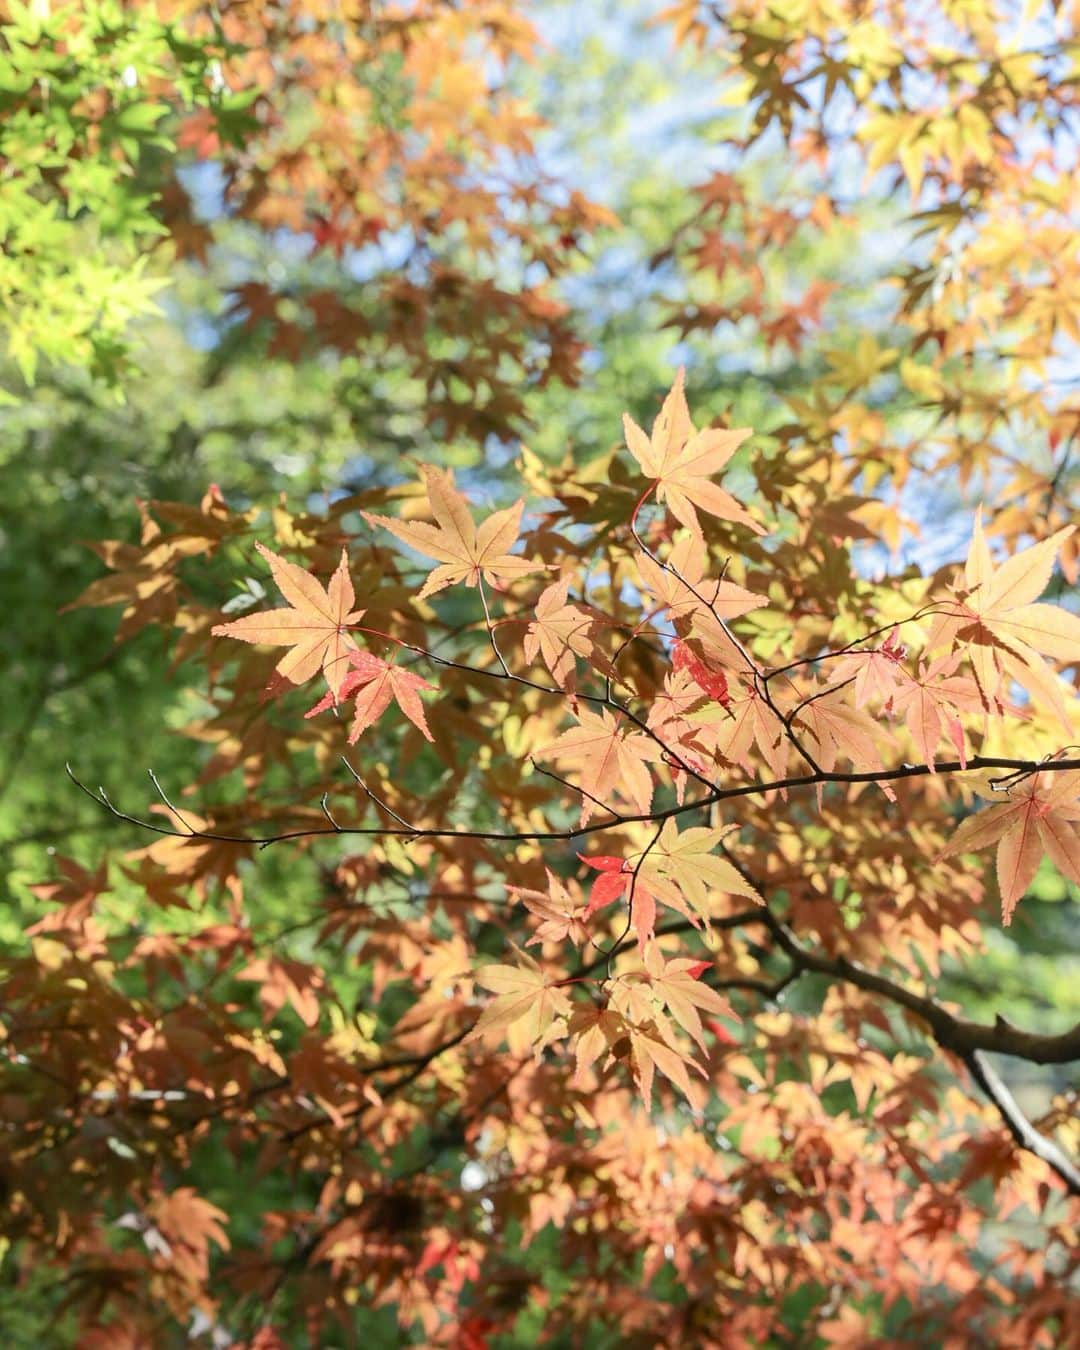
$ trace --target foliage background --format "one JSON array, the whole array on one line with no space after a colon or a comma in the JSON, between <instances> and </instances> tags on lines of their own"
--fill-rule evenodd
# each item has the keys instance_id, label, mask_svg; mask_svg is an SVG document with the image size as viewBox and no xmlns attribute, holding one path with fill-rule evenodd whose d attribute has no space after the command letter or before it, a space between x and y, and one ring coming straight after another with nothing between
<instances>
[{"instance_id":1,"label":"foliage background","mask_svg":"<svg viewBox=\"0 0 1080 1350\"><path fill-rule=\"evenodd\" d=\"M528 62L511 55L504 90L545 123L510 175L546 177L603 208L578 211L581 238L549 265L547 286L582 344L577 379L505 377L520 403L455 424L432 415L424 361L456 359L465 306L419 354L406 343L316 323L302 338L287 328L298 298L403 273L402 227L361 249L312 246L311 220L259 219L224 203L222 169L213 154L201 163L184 113L205 109L242 148L256 105L210 76L230 56L226 34L207 31L182 50L167 25L182 7L81 5L87 43L60 70L40 27L48 7L7 5L0 156L9 168L0 220L6 270L0 281L9 334L0 413L0 597L11 642L0 714L0 846L5 860L0 939L11 956L27 950L27 931L50 907L31 887L49 879L54 852L91 864L106 841L115 858L145 842L97 812L65 778L66 759L86 781L141 799L146 768L173 785L196 781L209 752L174 733L202 711L202 674L176 661L153 628L116 647L116 610L79 609L56 619L103 571L84 541L135 538L138 498L194 502L215 482L233 505L322 507L359 485L404 483L424 461L453 465L474 499L501 505L522 444L550 465L573 453L584 463L611 448L624 410L646 425L678 364L687 364L692 407L785 443L786 426L807 423L838 393L897 447L935 433L923 357L897 329L895 294L884 278L925 261L926 247L890 164L871 174L847 152L822 164L796 158L776 126L746 148L739 77L709 40L676 45L651 4L542 2L528 11L545 42ZM948 968L943 992L979 1016L1062 1030L1080 1017L1080 957L1069 953L1078 890L1047 867L1009 930L992 931L978 969ZM912 558L926 568L961 555L973 507L991 486L961 458L927 457L906 482L864 466L861 483L919 527L897 531L892 552L869 542L860 558L868 575L899 574ZM844 218L770 239L756 234L751 211L728 222L733 271L721 276L700 267L702 186L732 171L757 204L832 198ZM314 880L307 861L273 853L260 861L251 926L283 934L312 898ZM517 291L535 263L508 237L474 248L453 226L448 263ZM1017 423L1011 448L1034 482L1051 478L1065 519L1075 507L1076 471ZM55 1288L23 1281L0 1315L7 1343L28 1344L59 1304ZM203 1189L226 1208L239 1231L266 1205L231 1187L226 1163L202 1158ZM138 932L185 917L147 913L117 867L107 922ZM408 88L389 54L373 70L380 118L408 117ZM287 300L284 320L247 324L235 306L238 290L268 284ZM78 115L95 122L94 88L125 89L92 153L72 158L68 137L88 141ZM200 578L208 604L260 569L235 553ZM769 341L762 325L818 287L797 342ZM1067 1068L1013 1080L1022 1104L1035 1112L1070 1079ZM19 91L44 77L72 95L30 115ZM1047 378L1068 381L1075 369L1075 335L1057 343ZM179 62L181 98L155 99L154 72ZM560 1275L540 1242L528 1259L553 1291ZM282 952L312 958L311 930L283 937ZM370 1343L395 1344L391 1322L373 1315ZM508 1344L532 1344L539 1329L523 1314ZM970 382L993 390L998 368L974 362ZM303 90L284 120L303 136ZM340 969L333 978L361 989L365 973ZM1034 41L1054 19L1041 11L1030 22ZM747 289L765 313L737 312ZM854 418L841 434L858 442Z\"/></svg>"}]
</instances>

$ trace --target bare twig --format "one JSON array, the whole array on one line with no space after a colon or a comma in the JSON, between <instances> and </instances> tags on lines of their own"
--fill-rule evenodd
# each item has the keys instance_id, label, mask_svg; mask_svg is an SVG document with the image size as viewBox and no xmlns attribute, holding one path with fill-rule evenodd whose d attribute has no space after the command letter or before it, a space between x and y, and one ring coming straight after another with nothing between
<instances>
[{"instance_id":1,"label":"bare twig","mask_svg":"<svg viewBox=\"0 0 1080 1350\"><path fill-rule=\"evenodd\" d=\"M712 789L705 796L660 810L623 815L616 825L663 821L725 801L817 785L895 782L935 774L939 777L991 769L1008 769L1026 773L1080 770L1080 758L1036 761L976 755L962 763L958 760L939 761L932 767L928 764L904 764L890 768L862 771L825 771ZM205 829L187 833L124 812L110 800L102 787L95 791L77 778L69 762L64 768L72 783L117 819L159 835L238 844L261 845L339 833L360 836L422 836L431 839L465 839L518 842L533 841L570 841L616 827L608 821L562 830L530 831L504 830L474 830L446 827L418 827L402 821L399 828L377 826L316 829L307 828L264 835L232 835ZM393 815L391 808L380 802L384 809Z\"/></svg>"},{"instance_id":2,"label":"bare twig","mask_svg":"<svg viewBox=\"0 0 1080 1350\"><path fill-rule=\"evenodd\" d=\"M372 802L405 829L407 833L413 835L421 833L419 829L411 824L396 812L367 785L365 781L345 756L341 756L341 760L356 782Z\"/></svg>"}]
</instances>

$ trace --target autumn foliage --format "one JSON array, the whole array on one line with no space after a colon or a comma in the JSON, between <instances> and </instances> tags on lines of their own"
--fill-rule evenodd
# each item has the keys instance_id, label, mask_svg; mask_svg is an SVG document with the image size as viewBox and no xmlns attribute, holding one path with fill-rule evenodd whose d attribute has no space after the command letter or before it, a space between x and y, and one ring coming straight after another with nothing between
<instances>
[{"instance_id":1,"label":"autumn foliage","mask_svg":"<svg viewBox=\"0 0 1080 1350\"><path fill-rule=\"evenodd\" d=\"M694 430L679 376L648 437L628 420L625 446L586 468L528 469L528 498L477 521L450 473L428 468L419 483L343 498L321 519L276 511L272 542L312 563L312 571L264 545L259 512L233 512L215 491L195 510L168 509L124 562L136 608L149 556L155 590L176 587L177 620L216 673L197 734L216 747L203 781L241 778L253 787L245 804L179 805L166 792L145 825L160 836L127 860L153 905L189 907L212 887L227 887L231 919L182 937L148 933L118 961L146 973L146 995L124 999L92 905L106 880L73 871L13 988L30 1010L48 1007L63 981L84 1072L111 1083L103 1105L86 1107L101 1139L64 1199L69 1249L87 1254L102 1177L147 1149L182 1176L202 1138L251 1155L252 1180L288 1169L320 1183L309 1208L265 1213L263 1233L217 1264L219 1286L328 1319L346 1317L358 1287L434 1337L481 1314L492 1330L535 1294L522 1270L514 1297L483 1273L553 1223L590 1298L606 1277L593 1264L607 1244L654 1277L668 1262L704 1301L658 1306L641 1334L759 1341L774 1329L773 1286L901 1289L942 1271L945 1326L1012 1316L1019 1335L1066 1310L1056 1278L1013 1306L999 1289L972 1295L968 1227L979 1219L971 1188L990 1177L996 1206L1053 1214L1078 1176L1062 1147L1024 1120L984 1057L988 1051L1054 1064L1076 1056L1076 1032L1046 1036L974 1021L932 995L937 964L974 948L999 899L1006 922L1043 858L1080 883L1080 761L1066 739L1077 705L1061 667L1080 660L1080 620L1043 594L1063 533L994 564L977 518L966 567L896 585L850 574L840 592L814 556L816 498L782 457L745 455L743 504L714 481L748 431ZM244 924L245 857L270 842L309 854L324 894L298 921L318 934L310 959L290 959ZM125 1252L136 1308L143 1279L178 1307L207 1294L209 1245L226 1246L222 1212L183 1186L153 1204L185 1207L190 1263ZM189 558L221 551L261 563L288 604L225 621L183 590ZM171 1008L154 1006L154 988L200 950L213 957L211 983ZM342 1006L324 969L331 951L364 964L371 983L355 1014ZM473 1192L451 1184L438 1165L450 1138L466 1145L477 1180ZM47 1167L19 1180L29 1230L48 1216ZM59 1077L75 1047L57 1030L41 1045L42 1068ZM824 975L813 1009L784 1011L785 990ZM833 1342L864 1324L851 1309L822 1330ZM551 1306L552 1326L577 1326L574 1297ZM260 1018L230 991L256 983ZM172 1211L140 1220L168 1238ZM982 850L996 843L996 897Z\"/></svg>"},{"instance_id":2,"label":"autumn foliage","mask_svg":"<svg viewBox=\"0 0 1080 1350\"><path fill-rule=\"evenodd\" d=\"M741 168L711 176L669 250L697 289L667 317L682 334L748 322L769 351L824 353L814 379L766 429L703 413L711 372L693 359L606 431L603 453L540 457L528 447L526 391L581 378L571 315L546 282L503 284L489 265L510 238L553 279L608 213L501 167L530 149L535 121L484 73L533 47L529 24L504 5L234 5L165 7L193 40L223 42L222 77L252 91L253 127L225 137L212 103L180 111L177 145L220 167L230 208L255 229L310 232L313 252L341 255L403 230L424 266L376 272L354 290L243 283L228 301L279 356L313 345L399 362L424 384L427 428L448 438L522 435L502 476L405 459L391 484L354 485L324 503L239 501L224 482L191 503L140 501L141 535L93 545L106 570L69 608L120 606L119 637L168 630L175 668L199 674L183 735L200 748L197 782L85 782L74 743L68 773L125 841L96 866L62 854L35 888L43 912L6 968L3 1102L8 1239L19 1270L55 1270L80 1346L430 1345L1055 1347L1075 1342L1079 1168L1074 1096L1049 1076L1080 1060L1080 1031L970 1015L955 990L1022 908L1038 873L1080 885L1080 624L1068 457L1080 416L1052 374L1080 337L1061 295L1077 293L1076 174L1053 174L1054 118L1078 97L1054 51L1013 52L990 5L946 5L933 36L909 6L742 4L707 13L680 2L663 19L689 48L725 50L748 121L733 144L747 155L770 134L800 172L825 175L846 146L870 176L886 169L930 241L919 268L892 270L894 342L818 348L829 283L795 298L770 269L770 254L850 226L843 201L795 176L791 199L763 200ZM960 557L919 541L914 498L946 483L973 490ZM164 176L165 219L181 254L206 247L181 180ZM1037 1119L1009 1091L1014 1068L1038 1066L1051 1086ZM271 886L290 898L287 924L261 923L257 896ZM109 898L121 886L139 895L140 923L115 924ZM320 102L302 146L285 109Z\"/></svg>"}]
</instances>

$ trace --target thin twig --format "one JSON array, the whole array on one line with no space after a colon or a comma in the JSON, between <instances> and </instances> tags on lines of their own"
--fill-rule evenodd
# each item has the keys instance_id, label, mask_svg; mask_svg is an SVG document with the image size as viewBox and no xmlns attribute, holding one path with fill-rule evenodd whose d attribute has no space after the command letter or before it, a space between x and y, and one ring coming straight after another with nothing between
<instances>
[{"instance_id":1,"label":"thin twig","mask_svg":"<svg viewBox=\"0 0 1080 1350\"><path fill-rule=\"evenodd\" d=\"M396 812L369 787L361 776L344 755L340 759L354 779L371 801L399 824L410 834L414 835L422 832Z\"/></svg>"},{"instance_id":2,"label":"thin twig","mask_svg":"<svg viewBox=\"0 0 1080 1350\"><path fill-rule=\"evenodd\" d=\"M1080 769L1080 758L1035 761L976 755L963 762L956 760L938 762L932 767L928 764L904 764L890 768L862 771L825 771L727 787L715 787L705 796L660 810L623 815L617 825L660 822L725 801L820 785L894 782L936 774L939 778L949 775L978 772L985 769L1007 769L1028 772L1062 772ZM96 792L78 779L68 762L64 768L72 783L117 819L158 835L255 846L341 833L356 836L407 836L434 839L465 839L512 842L569 841L616 827L610 822L592 823L564 830L519 831L478 830L444 827L418 827L401 820L401 827L343 827L338 830L308 828L265 835L232 835L204 829L188 834L124 812L113 804L100 786ZM383 802L383 808L393 814Z\"/></svg>"}]
</instances>

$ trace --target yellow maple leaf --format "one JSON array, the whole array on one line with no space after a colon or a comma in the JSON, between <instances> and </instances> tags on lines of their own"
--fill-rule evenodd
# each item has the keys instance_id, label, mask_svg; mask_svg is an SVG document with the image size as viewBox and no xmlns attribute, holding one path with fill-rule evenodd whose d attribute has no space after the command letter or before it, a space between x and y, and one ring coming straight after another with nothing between
<instances>
[{"instance_id":1,"label":"yellow maple leaf","mask_svg":"<svg viewBox=\"0 0 1080 1350\"><path fill-rule=\"evenodd\" d=\"M654 887L665 902L671 904L671 887L694 910L707 919L711 911L712 897L717 893L742 895L764 904L762 898L731 862L715 855L713 851L721 841L738 828L735 824L720 828L694 827L680 832L673 817L665 822L655 846L650 850L641 866L640 873L646 883Z\"/></svg>"},{"instance_id":2,"label":"yellow maple leaf","mask_svg":"<svg viewBox=\"0 0 1080 1350\"><path fill-rule=\"evenodd\" d=\"M254 546L267 561L276 585L290 606L243 616L229 623L214 625L211 633L258 645L286 645L292 649L277 663L278 674L296 684L303 684L321 669L334 701L349 669L349 655L357 645L346 629L363 616L365 610L351 610L355 597L344 548L338 565L326 589L307 570L282 558L258 543Z\"/></svg>"},{"instance_id":3,"label":"yellow maple leaf","mask_svg":"<svg viewBox=\"0 0 1080 1350\"><path fill-rule=\"evenodd\" d=\"M993 702L1011 678L1044 697L1068 725L1061 694L1055 680L1040 657L1047 656L1065 662L1080 662L1080 617L1056 605L1035 602L1050 580L1057 554L1075 528L1068 526L995 567L983 532L981 509L977 512L962 585L956 587L953 598L939 616L929 640L931 647L950 641L965 647L986 703Z\"/></svg>"},{"instance_id":4,"label":"yellow maple leaf","mask_svg":"<svg viewBox=\"0 0 1080 1350\"><path fill-rule=\"evenodd\" d=\"M751 428L695 430L691 420L684 392L685 371L681 368L648 437L627 414L622 418L627 446L646 476L655 480L656 499L666 503L679 521L696 534L701 534L697 508L717 517L745 525L760 535L766 531L724 490L711 481L726 465L738 447L752 432Z\"/></svg>"},{"instance_id":5,"label":"yellow maple leaf","mask_svg":"<svg viewBox=\"0 0 1080 1350\"><path fill-rule=\"evenodd\" d=\"M520 1022L527 1045L535 1042L555 1030L556 1021L569 1015L571 1008L569 997L565 989L526 954L515 948L519 965L491 964L477 971L474 976L476 983L497 995L481 1015L465 1039L466 1043L495 1031L502 1031Z\"/></svg>"},{"instance_id":6,"label":"yellow maple leaf","mask_svg":"<svg viewBox=\"0 0 1080 1350\"><path fill-rule=\"evenodd\" d=\"M541 570L541 566L509 552L518 537L524 502L521 498L511 507L492 513L477 530L464 495L455 488L452 472L425 465L422 470L429 502L436 524L402 521L365 511L361 513L368 523L386 529L402 542L439 564L429 575L416 598L422 599L458 582L477 587L482 576L493 585Z\"/></svg>"}]
</instances>

